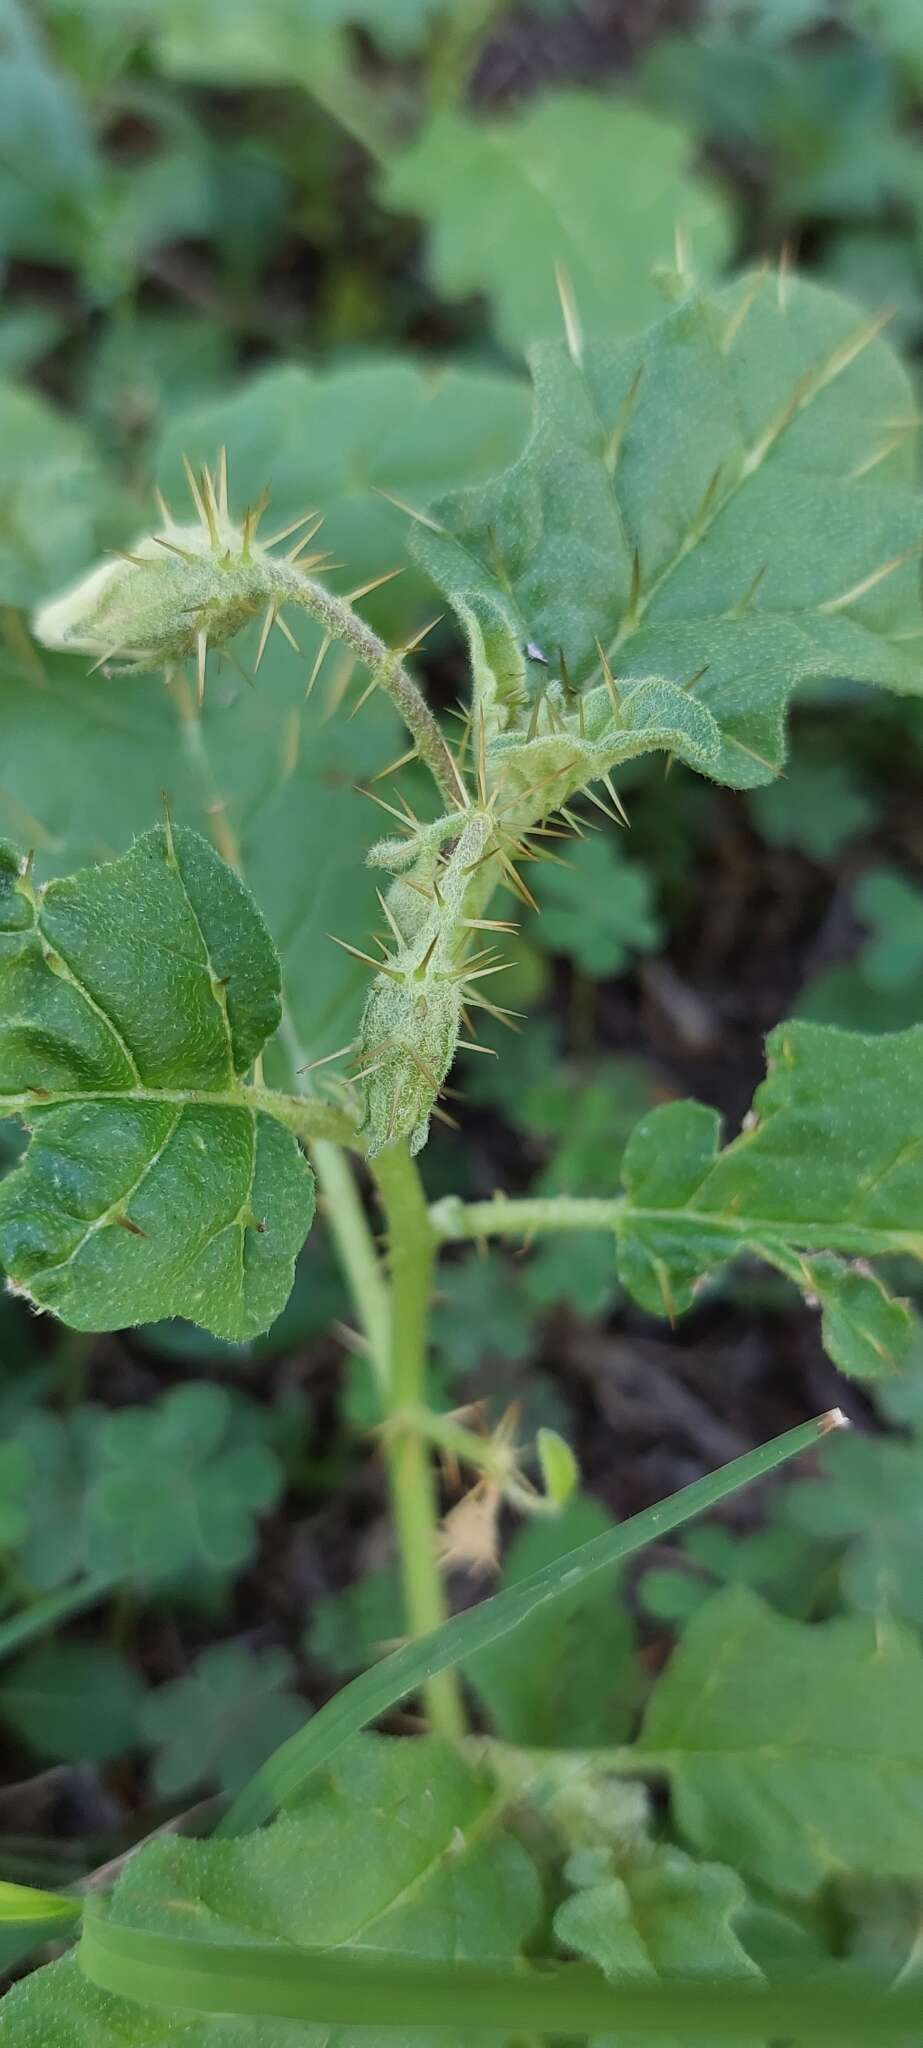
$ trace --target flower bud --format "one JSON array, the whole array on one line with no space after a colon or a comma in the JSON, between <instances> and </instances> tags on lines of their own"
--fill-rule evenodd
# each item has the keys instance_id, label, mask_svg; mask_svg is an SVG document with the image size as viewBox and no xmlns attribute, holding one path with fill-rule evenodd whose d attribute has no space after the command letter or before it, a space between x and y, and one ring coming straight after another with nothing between
<instances>
[{"instance_id":1,"label":"flower bud","mask_svg":"<svg viewBox=\"0 0 923 2048\"><path fill-rule=\"evenodd\" d=\"M429 848L419 863L413 892L399 877L385 906L393 934L401 940L371 985L360 1029L357 1059L363 1082L363 1130L367 1135L369 1157L397 1138L408 1138L414 1154L425 1144L432 1109L452 1064L462 1022L469 932L465 919L465 901L494 826L487 813L479 812L460 818L455 843L442 854ZM433 908L421 912L421 902L428 897Z\"/></svg>"},{"instance_id":2,"label":"flower bud","mask_svg":"<svg viewBox=\"0 0 923 2048\"><path fill-rule=\"evenodd\" d=\"M37 639L49 649L89 654L112 672L161 670L195 655L203 632L209 645L225 644L270 599L272 563L260 548L246 547L244 530L225 519L217 529L218 546L201 526L165 524L158 533L142 537L127 553L100 564L67 591L40 607L33 622Z\"/></svg>"}]
</instances>

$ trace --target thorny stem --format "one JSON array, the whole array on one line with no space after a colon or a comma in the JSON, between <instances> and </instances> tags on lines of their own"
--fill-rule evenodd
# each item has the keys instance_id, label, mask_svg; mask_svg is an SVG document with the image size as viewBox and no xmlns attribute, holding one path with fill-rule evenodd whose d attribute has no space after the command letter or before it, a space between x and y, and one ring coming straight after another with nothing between
<instances>
[{"instance_id":1,"label":"thorny stem","mask_svg":"<svg viewBox=\"0 0 923 2048\"><path fill-rule=\"evenodd\" d=\"M415 742L419 756L431 772L444 798L452 807L459 807L462 792L449 747L433 714L398 653L391 650L347 604L293 566L287 601L296 603L309 612L330 638L346 643L390 697Z\"/></svg>"},{"instance_id":2,"label":"thorny stem","mask_svg":"<svg viewBox=\"0 0 923 2048\"><path fill-rule=\"evenodd\" d=\"M435 1543L438 1514L433 1468L424 1438L406 1419L425 1401L426 1333L436 1245L418 1172L404 1142L398 1142L379 1153L371 1165L384 1210L390 1259L391 1327L385 1422L403 1420L405 1427L385 1428L385 1446L394 1518L398 1538L406 1614L411 1636L425 1635L445 1621L447 1610ZM427 1682L423 1692L432 1729L454 1739L465 1733L464 1717L454 1675L445 1671Z\"/></svg>"}]
</instances>

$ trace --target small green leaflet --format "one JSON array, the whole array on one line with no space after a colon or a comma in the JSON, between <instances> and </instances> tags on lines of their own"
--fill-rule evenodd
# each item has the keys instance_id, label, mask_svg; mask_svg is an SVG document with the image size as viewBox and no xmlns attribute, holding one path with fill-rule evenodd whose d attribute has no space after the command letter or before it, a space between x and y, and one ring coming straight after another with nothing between
<instances>
[{"instance_id":1,"label":"small green leaflet","mask_svg":"<svg viewBox=\"0 0 923 2048\"><path fill-rule=\"evenodd\" d=\"M391 209L418 215L430 226L428 266L439 295L450 300L485 291L500 340L514 353L562 332L562 311L555 280L556 265L562 269L583 328L612 338L637 330L659 315L666 300L657 267L676 272L678 246L687 243L692 265L708 279L721 271L731 249L730 211L717 188L691 170L695 141L686 128L630 103L577 91L558 91L498 119L476 119L453 111L435 114L405 154L387 165L380 196Z\"/></svg>"},{"instance_id":2,"label":"small green leaflet","mask_svg":"<svg viewBox=\"0 0 923 2048\"><path fill-rule=\"evenodd\" d=\"M575 361L564 345L544 344L532 356L536 403L534 436L507 475L433 507L435 526L415 530L414 549L453 603L471 639L476 690L487 724L491 778L515 791L544 782L547 807L634 754L661 746L717 780L745 788L772 780L784 758L786 706L798 682L840 676L919 695L922 672L911 642L923 623L918 555L923 544L923 502L914 490L913 398L906 374L871 320L812 284L757 274L680 306L635 343L589 344ZM536 668L523 651L530 643L542 649L550 666Z\"/></svg>"},{"instance_id":3,"label":"small green leaflet","mask_svg":"<svg viewBox=\"0 0 923 2048\"><path fill-rule=\"evenodd\" d=\"M0 856L0 1109L26 1118L33 1132L28 1154L0 1189L0 1257L15 1288L77 1328L99 1330L181 1314L228 1339L245 1338L269 1326L290 1292L295 1259L313 1219L313 1177L292 1135L255 1106L241 1082L279 1021L279 967L271 941L245 888L205 842L191 832L150 831L117 861L36 889L9 847Z\"/></svg>"},{"instance_id":4,"label":"small green leaflet","mask_svg":"<svg viewBox=\"0 0 923 2048\"><path fill-rule=\"evenodd\" d=\"M270 1508L283 1490L284 1476L280 1461L263 1442L234 1438L235 1409L228 1389L198 1381L172 1388L155 1406L128 1406L107 1417L100 1433L97 1472L85 1505L87 1562L93 1572L120 1572L148 1582L166 1580L179 1590L183 1579L200 1573L227 1574L241 1570L252 1558L257 1542L255 1527L258 1516Z\"/></svg>"},{"instance_id":5,"label":"small green leaflet","mask_svg":"<svg viewBox=\"0 0 923 2048\"><path fill-rule=\"evenodd\" d=\"M559 1942L577 1954L599 1964L614 1981L688 1975L710 1978L759 1976L758 1972L731 1923L747 1904L746 1888L735 1872L719 1864L699 1863L671 1845L654 1845L645 1840L617 1864L593 1851L574 1854L564 1872L575 1889L557 1910L554 1925Z\"/></svg>"},{"instance_id":6,"label":"small green leaflet","mask_svg":"<svg viewBox=\"0 0 923 2048\"><path fill-rule=\"evenodd\" d=\"M776 1615L751 1591L737 1588L718 1594L693 1617L654 1693L634 1753L641 1767L667 1773L680 1829L698 1852L722 1859L778 1893L807 1896L836 1871L918 1877L923 1869L923 1660L918 1638L894 1623L846 1618L811 1626Z\"/></svg>"},{"instance_id":7,"label":"small green leaflet","mask_svg":"<svg viewBox=\"0 0 923 2048\"><path fill-rule=\"evenodd\" d=\"M285 1650L270 1649L257 1656L239 1642L212 1643L186 1674L149 1693L139 1723L145 1743L157 1750L152 1765L152 1783L157 1796L170 1801L200 1785L215 1785L222 1791L236 1793L271 1752L305 1723L307 1705L288 1688L295 1669Z\"/></svg>"},{"instance_id":8,"label":"small green leaflet","mask_svg":"<svg viewBox=\"0 0 923 2048\"><path fill-rule=\"evenodd\" d=\"M829 1248L866 1258L898 1251L923 1260L923 1028L872 1039L798 1021L780 1026L767 1040L767 1079L758 1090L741 1136L720 1151L718 1113L692 1101L665 1105L643 1118L630 1137L621 1166L626 1201L616 1220L620 1277L636 1299L653 1313L673 1315L688 1307L701 1278L744 1248L776 1265L821 1304L826 1347L844 1371L868 1376L894 1368L908 1356L913 1331L908 1309L887 1296L872 1273L833 1258Z\"/></svg>"},{"instance_id":9,"label":"small green leaflet","mask_svg":"<svg viewBox=\"0 0 923 2048\"><path fill-rule=\"evenodd\" d=\"M138 1745L139 1715L146 1688L136 1668L114 1648L104 1642L61 1641L44 1643L18 1662L0 1681L0 1719L35 1755L53 1762L105 1761Z\"/></svg>"},{"instance_id":10,"label":"small green leaflet","mask_svg":"<svg viewBox=\"0 0 923 2048\"><path fill-rule=\"evenodd\" d=\"M653 908L653 881L645 865L623 859L611 835L583 839L568 853L567 866L547 865L536 875L534 892L543 918L536 936L547 951L569 957L584 975L601 980L625 972L635 955L654 951L661 942L662 930Z\"/></svg>"}]
</instances>

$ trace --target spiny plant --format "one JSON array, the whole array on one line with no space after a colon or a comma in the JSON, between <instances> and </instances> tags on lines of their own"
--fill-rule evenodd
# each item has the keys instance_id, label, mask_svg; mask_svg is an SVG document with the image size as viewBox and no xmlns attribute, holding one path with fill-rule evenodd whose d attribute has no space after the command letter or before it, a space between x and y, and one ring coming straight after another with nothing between
<instances>
[{"instance_id":1,"label":"spiny plant","mask_svg":"<svg viewBox=\"0 0 923 2048\"><path fill-rule=\"evenodd\" d=\"M183 1315L224 1339L250 1338L280 1315L314 1211L314 1164L372 1368L401 1567L407 1644L354 1681L264 1763L223 1816L214 1842L156 1842L135 1857L105 1901L7 1891L5 1911L44 1928L79 1923L79 1949L11 1994L4 2012L11 2043L171 2040L193 2028L203 2041L280 2042L278 2023L452 2025L739 2039L885 2020L899 2039L921 2016L912 1983L891 2006L853 1974L787 1990L773 1975L779 1954L797 1954L799 1914L817 1930L831 1871L920 1880L921 1652L901 1626L851 1618L818 1629L772 1614L749 1588L723 1591L694 1618L630 1745L618 1686L590 1751L534 1747L541 1719L497 1681L496 1645L555 1600L564 1637L591 1578L830 1432L840 1412L807 1424L621 1527L571 1524L570 1548L554 1551L579 1474L570 1448L550 1429L525 1453L508 1419L491 1435L427 1401L427 1320L439 1245L587 1230L607 1233L621 1283L644 1309L673 1319L740 1252L777 1268L821 1313L826 1348L847 1375L893 1373L908 1356L914 1326L872 1263L890 1253L923 1261L922 1027L874 1039L802 1022L780 1024L767 1043L767 1073L739 1135L722 1145L717 1114L695 1101L662 1104L636 1125L607 1193L427 1202L414 1160L480 1014L515 1023L492 992L511 918L493 914L496 892L533 907L524 873L598 816L625 825L619 768L653 751L736 788L766 785L782 768L787 701L800 681L842 677L920 694L922 500L914 489L912 393L878 325L798 278L759 273L684 300L638 340L584 344L569 302L566 340L535 353L536 421L525 453L505 474L417 514L414 554L445 591L470 643L470 693L452 746L408 667L413 645L389 649L352 608L371 587L334 595L312 515L263 542L259 506L233 517L225 461L190 478L196 523L173 517L37 613L40 643L94 658L119 692L139 670L198 677L185 732L202 722L207 659L262 614L255 662L297 611L321 628L305 688L341 641L402 718L411 742L392 770L428 771L434 802L381 799L395 829L370 849L384 919L358 1032L284 1089L265 1080L286 1033L278 956L242 875L171 810L113 861L43 882L30 855L5 846L0 864L0 1100L29 1129L29 1150L0 1187L0 1254L14 1291L80 1330ZM484 1563L504 1504L531 1518L549 1544L493 1598L448 1621L436 1542L436 1453L471 1471L475 1485L443 1534L443 1556ZM432 1733L414 1744L360 1735L366 1724L419 1691ZM659 1841L642 1781L666 1778L681 1848ZM366 1163L384 1214L385 1259L373 1240L349 1158ZM493 1736L468 1739L459 1669L489 1707ZM569 1962L529 1971L523 1953Z\"/></svg>"}]
</instances>

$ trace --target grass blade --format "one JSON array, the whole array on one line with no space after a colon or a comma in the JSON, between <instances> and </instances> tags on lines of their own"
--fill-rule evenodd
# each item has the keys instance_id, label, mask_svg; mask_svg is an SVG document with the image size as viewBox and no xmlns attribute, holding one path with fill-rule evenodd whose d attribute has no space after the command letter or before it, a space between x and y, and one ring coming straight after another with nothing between
<instances>
[{"instance_id":1,"label":"grass blade","mask_svg":"<svg viewBox=\"0 0 923 2048\"><path fill-rule=\"evenodd\" d=\"M407 1644L347 1685L269 1758L238 1797L216 1831L220 1835L241 1833L261 1825L278 1806L297 1794L312 1772L327 1761L350 1737L438 1673L450 1669L514 1629L546 1603L712 1507L809 1447L845 1420L838 1409L786 1433L555 1561L516 1585L453 1618L429 1634Z\"/></svg>"},{"instance_id":2,"label":"grass blade","mask_svg":"<svg viewBox=\"0 0 923 2048\"><path fill-rule=\"evenodd\" d=\"M49 1924L80 1917L83 1908L82 1900L6 1881L0 1881L0 1926L23 1925L32 1926L42 1922Z\"/></svg>"},{"instance_id":3,"label":"grass blade","mask_svg":"<svg viewBox=\"0 0 923 2048\"><path fill-rule=\"evenodd\" d=\"M923 2026L923 1982L910 1980L892 1988L888 1981L841 1965L785 1973L768 1982L759 1979L608 1982L601 1972L582 1964L550 1963L529 1967L409 1959L357 1948L297 1949L281 1943L226 1943L154 1933L113 1924L97 1910L87 1913L77 1958L85 1974L98 1988L146 2005L184 2011L282 2019L309 2025L387 2028L446 2027L455 2035L479 2028L516 2035L610 2035L697 2040L793 2039L843 2044L844 2038L904 2042Z\"/></svg>"}]
</instances>

